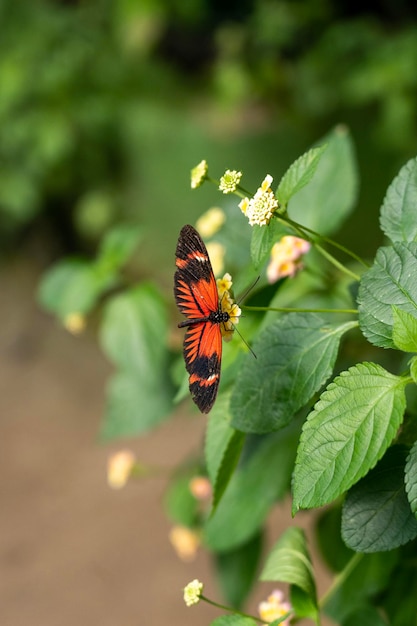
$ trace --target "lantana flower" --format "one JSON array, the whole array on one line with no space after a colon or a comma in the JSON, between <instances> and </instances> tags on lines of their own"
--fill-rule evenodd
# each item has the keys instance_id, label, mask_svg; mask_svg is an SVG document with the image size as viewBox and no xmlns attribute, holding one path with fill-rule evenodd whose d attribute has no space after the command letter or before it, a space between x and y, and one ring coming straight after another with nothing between
<instances>
[{"instance_id":1,"label":"lantana flower","mask_svg":"<svg viewBox=\"0 0 417 626\"><path fill-rule=\"evenodd\" d=\"M198 219L196 223L196 227L200 234L204 238L209 238L213 236L217 232L218 232L223 225L226 219L225 213L221 208L217 207L212 207L207 211Z\"/></svg>"},{"instance_id":2,"label":"lantana flower","mask_svg":"<svg viewBox=\"0 0 417 626\"><path fill-rule=\"evenodd\" d=\"M213 241L207 243L207 250L210 258L213 271L214 275L217 276L224 270L224 260L226 251L224 246L218 242Z\"/></svg>"},{"instance_id":3,"label":"lantana flower","mask_svg":"<svg viewBox=\"0 0 417 626\"><path fill-rule=\"evenodd\" d=\"M107 478L109 486L115 489L120 489L126 484L136 463L136 456L131 450L121 450L111 455L108 460L107 469Z\"/></svg>"},{"instance_id":4,"label":"lantana flower","mask_svg":"<svg viewBox=\"0 0 417 626\"><path fill-rule=\"evenodd\" d=\"M241 171L231 170L226 170L224 174L221 178L219 182L219 190L226 194L234 192L238 186L240 182L242 175Z\"/></svg>"},{"instance_id":5,"label":"lantana flower","mask_svg":"<svg viewBox=\"0 0 417 626\"><path fill-rule=\"evenodd\" d=\"M233 283L230 274L226 273L221 279L217 279L218 294L222 312L227 312L229 315L229 321L220 323L220 327L223 339L227 342L231 340L233 336L234 328L239 321L239 318L241 314L241 309L234 301L230 293L231 288Z\"/></svg>"},{"instance_id":6,"label":"lantana flower","mask_svg":"<svg viewBox=\"0 0 417 626\"><path fill-rule=\"evenodd\" d=\"M86 320L85 316L78 312L74 312L66 316L63 322L65 328L73 335L77 335L83 332L86 326Z\"/></svg>"},{"instance_id":7,"label":"lantana flower","mask_svg":"<svg viewBox=\"0 0 417 626\"><path fill-rule=\"evenodd\" d=\"M191 170L191 189L195 189L202 185L207 176L208 170L208 165L206 161L207 160L203 160Z\"/></svg>"},{"instance_id":8,"label":"lantana flower","mask_svg":"<svg viewBox=\"0 0 417 626\"><path fill-rule=\"evenodd\" d=\"M259 616L263 621L272 622L277 619L284 616L287 613L292 610L290 603L284 600L284 593L280 590L274 590L268 597L266 601L261 602L258 607ZM289 618L283 621L280 626L289 626L290 623Z\"/></svg>"},{"instance_id":9,"label":"lantana flower","mask_svg":"<svg viewBox=\"0 0 417 626\"><path fill-rule=\"evenodd\" d=\"M169 535L170 542L179 558L183 561L190 562L195 558L197 551L201 543L200 536L197 532L185 526L178 525L173 527L170 532Z\"/></svg>"},{"instance_id":10,"label":"lantana flower","mask_svg":"<svg viewBox=\"0 0 417 626\"><path fill-rule=\"evenodd\" d=\"M273 180L272 176L267 175L255 194L252 198L245 198L239 203L239 207L248 219L251 226L256 225L263 226L269 224L270 221L275 211L278 207L278 201L270 187Z\"/></svg>"},{"instance_id":11,"label":"lantana flower","mask_svg":"<svg viewBox=\"0 0 417 626\"><path fill-rule=\"evenodd\" d=\"M284 236L280 241L274 244L271 251L271 256L269 264L267 268L267 277L269 282L273 283L282 278L287 277L293 277L302 267L301 256L308 252L311 246L309 242L301 238L293 236Z\"/></svg>"},{"instance_id":12,"label":"lantana flower","mask_svg":"<svg viewBox=\"0 0 417 626\"><path fill-rule=\"evenodd\" d=\"M186 605L189 606L199 603L203 589L204 585L197 579L192 580L184 589L184 600Z\"/></svg>"},{"instance_id":13,"label":"lantana flower","mask_svg":"<svg viewBox=\"0 0 417 626\"><path fill-rule=\"evenodd\" d=\"M209 479L205 476L194 476L189 483L189 488L191 493L195 499L201 501L205 501L210 499L212 495L212 487Z\"/></svg>"}]
</instances>

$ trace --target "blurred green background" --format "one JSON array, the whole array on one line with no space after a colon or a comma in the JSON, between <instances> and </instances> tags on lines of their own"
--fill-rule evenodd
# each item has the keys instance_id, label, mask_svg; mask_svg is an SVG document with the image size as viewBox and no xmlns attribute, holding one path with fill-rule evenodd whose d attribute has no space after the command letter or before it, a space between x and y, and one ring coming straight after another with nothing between
<instances>
[{"instance_id":1,"label":"blurred green background","mask_svg":"<svg viewBox=\"0 0 417 626\"><path fill-rule=\"evenodd\" d=\"M374 242L359 235L376 226L377 212L385 188L399 167L416 152L417 98L417 41L416 10L412 2L387 0L376 3L333 2L329 0L233 0L225 4L219 0L108 0L61 2L1 0L0 9L0 238L3 254L28 254L35 249L27 244L39 241L44 263L72 251L92 252L105 231L113 224L131 220L147 227L140 255L140 273L163 276L172 265L173 248L180 226L222 199L212 186L193 193L189 187L189 169L204 157L218 178L227 166L244 171L246 188L255 188L267 171L277 180L291 161L338 122L350 126L359 159L361 182L359 209L340 237L354 242L353 247L366 254Z\"/></svg>"},{"instance_id":2,"label":"blurred green background","mask_svg":"<svg viewBox=\"0 0 417 626\"><path fill-rule=\"evenodd\" d=\"M65 0L0 0L0 242L3 303L1 309L2 452L0 471L8 476L0 533L0 565L5 565L5 595L0 607L0 624L130 624L195 623L196 613L182 605L181 587L197 576L207 581L207 596L219 597L209 578L210 567L204 554L196 565L180 563L170 547L161 502L167 476L133 485L118 495L109 491L105 481L106 451L96 441L104 405L104 391L110 372L93 332L77 337L68 334L36 305L36 287L42 274L56 261L74 255L93 259L105 236L114 226L137 225L144 232L134 259L128 268L130 280L155 279L173 308L172 285L175 246L180 228L214 205L225 207L237 204L208 184L193 192L190 188L190 168L206 158L213 176L219 178L226 168L242 170L244 187L254 191L268 172L277 184L291 162L339 123L349 127L359 162L360 189L357 209L335 238L363 256L371 258L382 239L377 216L387 187L402 165L417 154L417 9L411 0L350 1L346 0ZM177 423L167 422L156 431L129 443L146 464L161 458L167 468L174 467L201 442L205 422L178 417ZM279 536L278 526L292 524L289 509L276 513L272 538ZM207 623L217 615L199 606L198 623Z\"/></svg>"}]
</instances>

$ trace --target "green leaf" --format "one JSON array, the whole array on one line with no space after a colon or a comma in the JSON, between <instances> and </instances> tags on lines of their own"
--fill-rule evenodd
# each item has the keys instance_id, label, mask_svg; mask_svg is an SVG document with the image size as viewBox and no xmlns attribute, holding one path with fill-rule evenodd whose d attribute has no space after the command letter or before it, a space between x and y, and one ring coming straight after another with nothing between
<instances>
[{"instance_id":1,"label":"green leaf","mask_svg":"<svg viewBox=\"0 0 417 626\"><path fill-rule=\"evenodd\" d=\"M409 161L402 168L399 173L388 188L381 210L380 222L382 230L393 242L398 241L402 241L406 242L417 241L417 221L416 217L417 195L417 157Z\"/></svg>"},{"instance_id":2,"label":"green leaf","mask_svg":"<svg viewBox=\"0 0 417 626\"><path fill-rule=\"evenodd\" d=\"M327 566L336 573L342 571L355 552L346 547L340 535L341 521L341 507L337 504L329 507L321 511L316 523L316 536L321 555Z\"/></svg>"},{"instance_id":3,"label":"green leaf","mask_svg":"<svg viewBox=\"0 0 417 626\"><path fill-rule=\"evenodd\" d=\"M414 382L417 383L417 356L413 357L412 357L410 361L410 374L412 377Z\"/></svg>"},{"instance_id":4,"label":"green leaf","mask_svg":"<svg viewBox=\"0 0 417 626\"><path fill-rule=\"evenodd\" d=\"M378 552L391 550L408 542L417 537L417 521L412 512L405 492L404 477L404 468L407 452L407 447L398 445L389 449L383 458L371 472L349 491L343 506L342 521L342 537L347 546L358 552Z\"/></svg>"},{"instance_id":5,"label":"green leaf","mask_svg":"<svg viewBox=\"0 0 417 626\"><path fill-rule=\"evenodd\" d=\"M417 442L415 442L409 452L406 463L405 468L405 486L408 499L413 514L417 517Z\"/></svg>"},{"instance_id":6,"label":"green leaf","mask_svg":"<svg viewBox=\"0 0 417 626\"><path fill-rule=\"evenodd\" d=\"M42 278L38 293L38 297L41 304L45 309L56 314L62 321L69 315L73 313L86 314L93 308L104 285L102 280L98 277L92 265L87 261L75 259L70 259L59 262L46 272Z\"/></svg>"},{"instance_id":7,"label":"green leaf","mask_svg":"<svg viewBox=\"0 0 417 626\"><path fill-rule=\"evenodd\" d=\"M234 429L230 425L230 415L229 410L230 394L223 394L218 397L215 405L210 413L205 442L205 453L207 469L213 488L213 496L212 513L213 513L225 490L239 459L245 438L244 434Z\"/></svg>"},{"instance_id":8,"label":"green leaf","mask_svg":"<svg viewBox=\"0 0 417 626\"><path fill-rule=\"evenodd\" d=\"M285 207L292 196L293 196L309 183L313 177L323 153L328 146L325 144L311 149L298 158L288 169L282 178L277 188L276 195L281 205Z\"/></svg>"},{"instance_id":9,"label":"green leaf","mask_svg":"<svg viewBox=\"0 0 417 626\"><path fill-rule=\"evenodd\" d=\"M119 225L108 232L102 240L97 258L96 264L103 271L114 271L120 269L129 259L135 250L142 235L142 228L132 225Z\"/></svg>"},{"instance_id":10,"label":"green leaf","mask_svg":"<svg viewBox=\"0 0 417 626\"><path fill-rule=\"evenodd\" d=\"M192 527L197 525L200 511L199 510L198 502L190 490L190 483L191 479L200 473L200 467L193 464L185 468L181 468L172 478L164 496L164 504L167 515L173 523L188 527Z\"/></svg>"},{"instance_id":11,"label":"green leaf","mask_svg":"<svg viewBox=\"0 0 417 626\"><path fill-rule=\"evenodd\" d=\"M265 328L253 346L257 360L248 355L237 375L230 406L233 415L232 424L235 428L245 432L266 433L283 427L290 422L296 412L309 401L331 375L336 358L340 340L344 333L355 326L356 322L348 322L341 325L327 324L324 319L314 314L292 313L278 319Z\"/></svg>"},{"instance_id":12,"label":"green leaf","mask_svg":"<svg viewBox=\"0 0 417 626\"><path fill-rule=\"evenodd\" d=\"M236 615L227 615L221 616L217 618L211 622L211 626L257 626L257 622L253 619L249 617L240 616L235 614Z\"/></svg>"},{"instance_id":13,"label":"green leaf","mask_svg":"<svg viewBox=\"0 0 417 626\"><path fill-rule=\"evenodd\" d=\"M327 599L323 608L326 614L330 616L335 623L342 623L355 611L374 599L377 594L382 594L393 583L394 569L399 560L397 550L388 553L360 554L355 555L348 567L352 565L347 576L343 576L339 582L333 589L331 594ZM367 622L358 622L369 626Z\"/></svg>"},{"instance_id":14,"label":"green leaf","mask_svg":"<svg viewBox=\"0 0 417 626\"><path fill-rule=\"evenodd\" d=\"M296 527L289 527L271 550L260 576L260 580L267 581L278 581L297 586L304 593L292 597L292 602L296 597L298 601L293 606L298 616L317 618L317 600L314 576L305 536L302 530Z\"/></svg>"},{"instance_id":15,"label":"green leaf","mask_svg":"<svg viewBox=\"0 0 417 626\"><path fill-rule=\"evenodd\" d=\"M300 509L321 506L337 498L368 472L383 455L395 436L403 418L405 407L405 391L406 379L392 375L379 365L372 363L361 363L344 372L330 383L304 425L298 450L293 483L294 500L293 505L294 513Z\"/></svg>"},{"instance_id":16,"label":"green leaf","mask_svg":"<svg viewBox=\"0 0 417 626\"><path fill-rule=\"evenodd\" d=\"M397 348L406 352L417 352L417 318L409 313L403 311L394 305L392 308L393 322L393 329L392 336L394 344Z\"/></svg>"},{"instance_id":17,"label":"green leaf","mask_svg":"<svg viewBox=\"0 0 417 626\"><path fill-rule=\"evenodd\" d=\"M357 626L360 624L366 624L366 626L388 626L388 622L384 619L379 611L375 607L368 605L363 605L358 607L351 613L349 613L348 617L343 621L341 626Z\"/></svg>"},{"instance_id":18,"label":"green leaf","mask_svg":"<svg viewBox=\"0 0 417 626\"><path fill-rule=\"evenodd\" d=\"M246 543L233 550L216 554L215 557L216 573L224 596L227 604L239 610L247 598L254 582L261 554L263 542L263 538L262 533L258 533Z\"/></svg>"},{"instance_id":19,"label":"green leaf","mask_svg":"<svg viewBox=\"0 0 417 626\"><path fill-rule=\"evenodd\" d=\"M106 305L101 326L100 339L104 351L120 370L111 381L108 388L108 399L102 429L102 437L107 438L131 435L146 431L162 421L172 409L172 393L171 384L168 374L168 353L166 348L167 324L165 308L161 297L153 286L144 284L115 297Z\"/></svg>"},{"instance_id":20,"label":"green leaf","mask_svg":"<svg viewBox=\"0 0 417 626\"><path fill-rule=\"evenodd\" d=\"M349 133L345 127L339 126L323 139L327 147L319 162L316 173L309 184L291 198L288 211L292 219L324 235L331 233L338 229L354 207L356 201L358 185L356 165L353 145Z\"/></svg>"},{"instance_id":21,"label":"green leaf","mask_svg":"<svg viewBox=\"0 0 417 626\"><path fill-rule=\"evenodd\" d=\"M255 225L252 230L251 247L251 254L252 262L255 268L258 269L263 265L270 253L273 244L281 239L284 235L293 234L293 230L289 227L285 226L276 220L272 220L268 226L261 226Z\"/></svg>"},{"instance_id":22,"label":"green leaf","mask_svg":"<svg viewBox=\"0 0 417 626\"><path fill-rule=\"evenodd\" d=\"M243 544L257 532L262 525L273 503L284 497L289 488L299 433L299 425L295 424L282 431L259 439L257 447L246 461L240 463L231 480L213 516L208 519L204 528L205 541L210 548L215 551L226 551Z\"/></svg>"},{"instance_id":23,"label":"green leaf","mask_svg":"<svg viewBox=\"0 0 417 626\"><path fill-rule=\"evenodd\" d=\"M399 310L417 318L417 282L415 278L417 274L417 243L405 243L397 242L392 246L380 248L377 253L374 264L361 278L358 295L360 328L365 336L372 344L381 347L396 348L393 338L393 305Z\"/></svg>"}]
</instances>

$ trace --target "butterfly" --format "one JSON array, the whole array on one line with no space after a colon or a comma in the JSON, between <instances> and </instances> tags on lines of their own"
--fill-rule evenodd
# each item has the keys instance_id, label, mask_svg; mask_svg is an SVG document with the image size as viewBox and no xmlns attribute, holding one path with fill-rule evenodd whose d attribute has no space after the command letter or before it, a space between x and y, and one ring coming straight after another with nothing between
<instances>
[{"instance_id":1,"label":"butterfly","mask_svg":"<svg viewBox=\"0 0 417 626\"><path fill-rule=\"evenodd\" d=\"M189 386L192 398L202 413L208 413L214 404L219 387L222 350L222 335L220 325L229 321L230 317L229 313L222 310L216 282L206 247L197 231L190 225L185 225L180 232L176 250L176 271L174 279L174 293L177 306L186 317L178 326L187 328L184 340L184 358L189 377Z\"/></svg>"}]
</instances>

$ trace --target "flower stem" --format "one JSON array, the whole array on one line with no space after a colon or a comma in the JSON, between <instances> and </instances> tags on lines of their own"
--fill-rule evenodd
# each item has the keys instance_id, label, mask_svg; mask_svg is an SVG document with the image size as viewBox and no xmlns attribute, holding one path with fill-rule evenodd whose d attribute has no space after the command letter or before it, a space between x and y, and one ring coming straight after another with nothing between
<instances>
[{"instance_id":1,"label":"flower stem","mask_svg":"<svg viewBox=\"0 0 417 626\"><path fill-rule=\"evenodd\" d=\"M215 607L245 617L250 618L263 624L267 624L270 623L260 618L240 611L226 606L209 599L205 596L201 594L200 599L205 601Z\"/></svg>"},{"instance_id":2,"label":"flower stem","mask_svg":"<svg viewBox=\"0 0 417 626\"><path fill-rule=\"evenodd\" d=\"M272 307L252 306L242 305L242 309L246 310L259 311L272 311L289 313L291 312L310 313L334 313L355 314L359 313L357 309L344 309L310 308L301 308L279 307Z\"/></svg>"},{"instance_id":3,"label":"flower stem","mask_svg":"<svg viewBox=\"0 0 417 626\"><path fill-rule=\"evenodd\" d=\"M331 598L332 596L345 581L351 573L358 565L362 559L364 555L363 553L356 553L350 560L345 567L335 578L333 582L325 593L319 601L319 605L320 609L324 608Z\"/></svg>"},{"instance_id":4,"label":"flower stem","mask_svg":"<svg viewBox=\"0 0 417 626\"><path fill-rule=\"evenodd\" d=\"M347 268L321 246L315 242L315 249L331 263L341 271L348 275L356 281L360 281L360 276L353 272Z\"/></svg>"}]
</instances>

